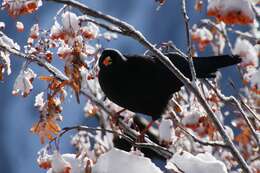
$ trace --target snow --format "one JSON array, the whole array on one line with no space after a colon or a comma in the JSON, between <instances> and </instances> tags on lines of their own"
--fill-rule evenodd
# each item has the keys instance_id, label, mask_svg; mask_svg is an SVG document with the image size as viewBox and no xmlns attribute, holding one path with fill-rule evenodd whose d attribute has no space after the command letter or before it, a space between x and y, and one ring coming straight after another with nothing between
<instances>
[{"instance_id":1,"label":"snow","mask_svg":"<svg viewBox=\"0 0 260 173\"><path fill-rule=\"evenodd\" d=\"M102 34L104 35L103 36L106 40L110 41L114 39L117 39L118 37L116 33L110 32L106 32Z\"/></svg>"},{"instance_id":2,"label":"snow","mask_svg":"<svg viewBox=\"0 0 260 173\"><path fill-rule=\"evenodd\" d=\"M3 32L0 32L0 45L3 45L4 46L8 49L13 49L20 50L20 46L16 43L10 38L6 36Z\"/></svg>"},{"instance_id":3,"label":"snow","mask_svg":"<svg viewBox=\"0 0 260 173\"><path fill-rule=\"evenodd\" d=\"M88 55L92 55L95 54L97 50L96 49L96 48L88 44L87 44L83 47L85 48L84 53L85 51Z\"/></svg>"},{"instance_id":4,"label":"snow","mask_svg":"<svg viewBox=\"0 0 260 173\"><path fill-rule=\"evenodd\" d=\"M256 4L260 2L259 0L249 0L254 4Z\"/></svg>"},{"instance_id":5,"label":"snow","mask_svg":"<svg viewBox=\"0 0 260 173\"><path fill-rule=\"evenodd\" d=\"M208 44L213 40L213 36L212 33L205 27L199 28L198 29L196 25L194 25L192 33L192 38L193 40L198 42L199 50L202 51L203 51Z\"/></svg>"},{"instance_id":6,"label":"snow","mask_svg":"<svg viewBox=\"0 0 260 173\"><path fill-rule=\"evenodd\" d=\"M10 75L11 73L11 69L10 54L9 53L5 51L4 53L4 51L0 51L0 59L1 57L6 67L7 73L7 75Z\"/></svg>"},{"instance_id":7,"label":"snow","mask_svg":"<svg viewBox=\"0 0 260 173\"><path fill-rule=\"evenodd\" d=\"M67 170L71 170L71 168L70 163L65 160L60 154L59 152L55 151L52 157L51 167L53 167L49 170L52 170L47 172L56 173L56 172L58 173L62 173L66 171Z\"/></svg>"},{"instance_id":8,"label":"snow","mask_svg":"<svg viewBox=\"0 0 260 173\"><path fill-rule=\"evenodd\" d=\"M190 125L197 124L202 116L204 114L199 111L193 111L191 112L187 112L187 114L183 117L182 122L183 125Z\"/></svg>"},{"instance_id":9,"label":"snow","mask_svg":"<svg viewBox=\"0 0 260 173\"><path fill-rule=\"evenodd\" d=\"M2 46L6 48L7 49L13 49L20 50L20 46L16 43L10 38L4 34L4 33L0 31L0 46ZM10 54L6 51L0 51L0 59L2 59L5 65L6 70L8 75L12 74L11 73L11 66L10 57L9 59Z\"/></svg>"},{"instance_id":10,"label":"snow","mask_svg":"<svg viewBox=\"0 0 260 173\"><path fill-rule=\"evenodd\" d=\"M39 111L40 109L41 111L44 106L44 99L43 98L44 92L40 92L42 93L37 94L35 98L35 101L34 105L35 107L39 107Z\"/></svg>"},{"instance_id":11,"label":"snow","mask_svg":"<svg viewBox=\"0 0 260 173\"><path fill-rule=\"evenodd\" d=\"M209 41L213 40L213 36L212 33L205 27L201 27L203 28L195 28L197 29L193 32L194 36L195 36L199 38L201 38L199 39L203 41L205 40Z\"/></svg>"},{"instance_id":12,"label":"snow","mask_svg":"<svg viewBox=\"0 0 260 173\"><path fill-rule=\"evenodd\" d=\"M25 69L27 70L22 70L18 76L17 77L14 84L12 94L17 95L20 91L22 96L27 96L33 88L33 86L31 80L35 78L37 75L29 68Z\"/></svg>"},{"instance_id":13,"label":"snow","mask_svg":"<svg viewBox=\"0 0 260 173\"><path fill-rule=\"evenodd\" d=\"M258 160L260 159L253 161L250 166L252 167L255 172L256 172L260 171L260 160Z\"/></svg>"},{"instance_id":14,"label":"snow","mask_svg":"<svg viewBox=\"0 0 260 173\"><path fill-rule=\"evenodd\" d=\"M223 21L228 24L232 24L236 23L243 24L253 23L255 17L250 3L249 0L208 0L208 8L207 6L208 11L208 15L212 16L216 16L218 19Z\"/></svg>"},{"instance_id":15,"label":"snow","mask_svg":"<svg viewBox=\"0 0 260 173\"><path fill-rule=\"evenodd\" d=\"M224 0L226 1L220 0L208 0L208 9L215 8L223 7L222 8L223 11L235 9L244 9L242 10L249 12L249 13L252 12L247 10L249 10L249 6L250 4L248 0L235 0L237 1L231 0Z\"/></svg>"},{"instance_id":16,"label":"snow","mask_svg":"<svg viewBox=\"0 0 260 173\"><path fill-rule=\"evenodd\" d=\"M38 38L39 34L39 31L40 29L38 24L35 24L31 27L30 32L30 37L34 39Z\"/></svg>"},{"instance_id":17,"label":"snow","mask_svg":"<svg viewBox=\"0 0 260 173\"><path fill-rule=\"evenodd\" d=\"M6 11L7 9L9 15L13 17L18 17L16 16L23 15L29 13L31 13L35 11L41 6L42 6L42 1L40 0L25 0L27 1L19 0L4 0L2 3L2 7L6 8Z\"/></svg>"},{"instance_id":18,"label":"snow","mask_svg":"<svg viewBox=\"0 0 260 173\"><path fill-rule=\"evenodd\" d=\"M59 152L55 151L54 150L54 154L52 155L51 168L46 172L49 173L85 173L85 168L86 164L77 158L75 154L69 154L69 153L61 155Z\"/></svg>"},{"instance_id":19,"label":"snow","mask_svg":"<svg viewBox=\"0 0 260 173\"><path fill-rule=\"evenodd\" d=\"M62 30L62 28L60 24L56 21L55 22L53 26L52 25L51 32L50 33L51 37L56 38L60 35L60 33Z\"/></svg>"},{"instance_id":20,"label":"snow","mask_svg":"<svg viewBox=\"0 0 260 173\"><path fill-rule=\"evenodd\" d=\"M246 32L244 33L250 36L252 36L259 39L260 37L259 22L256 20L254 20L254 22L251 26L250 32ZM259 13L260 13L259 9L258 12Z\"/></svg>"},{"instance_id":21,"label":"snow","mask_svg":"<svg viewBox=\"0 0 260 173\"><path fill-rule=\"evenodd\" d=\"M176 166L175 165L184 172L187 173L228 173L224 163L218 160L213 156L209 153L202 153L195 156L188 152L184 151L183 152L179 152L175 153L169 161L167 161L166 169L175 169Z\"/></svg>"},{"instance_id":22,"label":"snow","mask_svg":"<svg viewBox=\"0 0 260 173\"><path fill-rule=\"evenodd\" d=\"M224 37L221 33L217 32L214 36L214 42L215 43L211 44L213 51L216 55L219 54L223 54L226 43L226 41ZM224 22L221 22L219 23L215 26L221 30L221 31L225 30L226 25L225 24Z\"/></svg>"},{"instance_id":23,"label":"snow","mask_svg":"<svg viewBox=\"0 0 260 173\"><path fill-rule=\"evenodd\" d=\"M0 22L0 28L2 31L5 27L5 23L4 22Z\"/></svg>"},{"instance_id":24,"label":"snow","mask_svg":"<svg viewBox=\"0 0 260 173\"><path fill-rule=\"evenodd\" d=\"M91 66L92 68L95 64L95 60L94 56L88 56L87 54L83 53L81 53L80 56L81 61L85 63L87 66L87 67L91 69Z\"/></svg>"},{"instance_id":25,"label":"snow","mask_svg":"<svg viewBox=\"0 0 260 173\"><path fill-rule=\"evenodd\" d=\"M162 119L162 120L159 126L159 137L161 142L164 141L170 141L168 142L172 141L174 134L173 124L171 120L169 119Z\"/></svg>"},{"instance_id":26,"label":"snow","mask_svg":"<svg viewBox=\"0 0 260 173\"><path fill-rule=\"evenodd\" d=\"M242 59L241 66L254 66L254 67L258 66L259 61L258 58L258 53L256 49L249 41L245 39L237 38L234 49L234 54L240 55Z\"/></svg>"},{"instance_id":27,"label":"snow","mask_svg":"<svg viewBox=\"0 0 260 173\"><path fill-rule=\"evenodd\" d=\"M85 116L88 117L95 116L98 110L98 107L96 105L92 104L93 103L89 100L88 100L85 105L83 109L85 113Z\"/></svg>"},{"instance_id":28,"label":"snow","mask_svg":"<svg viewBox=\"0 0 260 173\"><path fill-rule=\"evenodd\" d=\"M16 23L16 27L18 32L23 32L24 30L24 26L22 22L18 21Z\"/></svg>"},{"instance_id":29,"label":"snow","mask_svg":"<svg viewBox=\"0 0 260 173\"><path fill-rule=\"evenodd\" d=\"M71 55L73 50L69 47L67 46L62 46L58 48L57 52L58 56L65 59L66 57L67 59L67 56Z\"/></svg>"},{"instance_id":30,"label":"snow","mask_svg":"<svg viewBox=\"0 0 260 173\"><path fill-rule=\"evenodd\" d=\"M93 166L92 173L133 173L137 172L148 173L162 173L162 171L152 163L150 159L136 155L114 148L108 152L102 155L98 158L97 163Z\"/></svg>"},{"instance_id":31,"label":"snow","mask_svg":"<svg viewBox=\"0 0 260 173\"><path fill-rule=\"evenodd\" d=\"M255 69L257 70L252 74L251 79L250 81L253 86L257 86L257 88L260 88L260 68L257 68L259 69Z\"/></svg>"},{"instance_id":32,"label":"snow","mask_svg":"<svg viewBox=\"0 0 260 173\"><path fill-rule=\"evenodd\" d=\"M80 27L79 24L79 20L76 14L68 11L66 11L62 16L62 21L63 27L65 31L71 31L76 32L78 31Z\"/></svg>"},{"instance_id":33,"label":"snow","mask_svg":"<svg viewBox=\"0 0 260 173\"><path fill-rule=\"evenodd\" d=\"M99 30L98 26L92 23L88 22L89 23L85 26L81 27L81 31L86 38L92 39L97 38L98 34L99 34Z\"/></svg>"}]
</instances>

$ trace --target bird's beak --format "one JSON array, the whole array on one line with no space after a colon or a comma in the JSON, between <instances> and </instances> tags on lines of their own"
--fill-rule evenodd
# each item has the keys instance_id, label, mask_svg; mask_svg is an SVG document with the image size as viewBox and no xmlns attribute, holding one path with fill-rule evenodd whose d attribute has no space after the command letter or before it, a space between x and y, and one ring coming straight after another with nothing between
<instances>
[{"instance_id":1,"label":"bird's beak","mask_svg":"<svg viewBox=\"0 0 260 173\"><path fill-rule=\"evenodd\" d=\"M112 64L112 60L110 56L108 56L103 60L103 64L106 66L107 66Z\"/></svg>"}]
</instances>

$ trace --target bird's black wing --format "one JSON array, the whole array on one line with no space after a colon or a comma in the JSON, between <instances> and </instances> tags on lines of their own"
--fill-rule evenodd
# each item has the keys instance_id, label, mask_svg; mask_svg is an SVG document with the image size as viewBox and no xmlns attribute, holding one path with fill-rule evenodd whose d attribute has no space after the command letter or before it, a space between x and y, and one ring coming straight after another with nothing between
<instances>
[{"instance_id":1,"label":"bird's black wing","mask_svg":"<svg viewBox=\"0 0 260 173\"><path fill-rule=\"evenodd\" d=\"M152 87L152 88L157 90L158 92L160 89L164 89L168 91L171 90L171 94L172 92L171 88L175 87L175 85L170 85L171 83L175 83L177 78L157 59L153 57L149 56L131 55L133 56L126 56L128 60L127 61L128 66L129 64L129 69L133 70L131 74L135 76L135 81L138 81L143 84L143 87L148 88Z\"/></svg>"},{"instance_id":2,"label":"bird's black wing","mask_svg":"<svg viewBox=\"0 0 260 173\"><path fill-rule=\"evenodd\" d=\"M208 78L215 77L215 74L219 68L221 68L239 63L241 60L238 55L231 56L233 55L219 55L219 56L199 57L193 57L193 61L196 73L196 77L199 78ZM174 65L187 77L191 79L191 74L189 64L187 60L179 54L177 53L170 53L166 54Z\"/></svg>"},{"instance_id":3,"label":"bird's black wing","mask_svg":"<svg viewBox=\"0 0 260 173\"><path fill-rule=\"evenodd\" d=\"M137 66L139 65L139 70L136 71L142 70L140 74L144 74L144 76L140 76L140 80L147 77L148 76L154 79L150 81L157 81L156 83L150 84L148 85L154 85L155 88L162 88L166 91L163 92L168 92L172 94L173 93L179 91L183 84L168 68L155 57L149 56L144 56L136 55L134 56L126 56L129 60L129 64L133 64L133 66ZM167 53L169 54L165 54L178 69L187 77L191 79L191 74L188 61L183 57L179 54L175 53ZM144 63L139 63L142 61Z\"/></svg>"},{"instance_id":4,"label":"bird's black wing","mask_svg":"<svg viewBox=\"0 0 260 173\"><path fill-rule=\"evenodd\" d=\"M128 83L128 85L126 89L131 91L133 95L138 95L138 98L142 105L144 109L151 110L152 113L146 112L147 114L151 114L159 116L163 111L167 104L169 99L170 99L173 92L173 86L169 85L173 82L169 81L173 78L169 78L169 71L163 65L159 63L153 58L149 56L144 56L136 55L126 56L127 60L126 65L124 70L128 71L127 76L128 81L135 81L135 84Z\"/></svg>"},{"instance_id":5,"label":"bird's black wing","mask_svg":"<svg viewBox=\"0 0 260 173\"><path fill-rule=\"evenodd\" d=\"M127 66L125 67L128 72L128 77L129 81L136 81L136 86L132 87L136 90L137 94L145 94L142 92L149 94L157 90L158 82L162 82L158 80L158 71L156 65L153 60L150 57L146 56L135 55L127 56L128 55L124 56L127 58L127 63L126 61ZM143 93L138 93L141 92Z\"/></svg>"}]
</instances>

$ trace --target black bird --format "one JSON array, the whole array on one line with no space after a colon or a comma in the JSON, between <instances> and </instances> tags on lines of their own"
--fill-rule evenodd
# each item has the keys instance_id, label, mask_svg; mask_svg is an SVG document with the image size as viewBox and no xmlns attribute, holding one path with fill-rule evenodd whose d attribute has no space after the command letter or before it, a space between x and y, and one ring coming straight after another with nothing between
<instances>
[{"instance_id":1,"label":"black bird","mask_svg":"<svg viewBox=\"0 0 260 173\"><path fill-rule=\"evenodd\" d=\"M164 111L172 94L180 90L183 85L183 83L155 57L144 55L123 55L118 50L112 49L105 49L102 53L99 59L99 67L100 69L98 78L102 90L109 99L120 106L134 112L146 114L152 116L153 120L160 118L160 116ZM220 56L215 56L199 58L193 58L193 60L197 78L210 78L215 77L215 72L220 68L236 64L242 60L238 56L222 55ZM191 74L188 61L183 57L176 53L169 53L165 54L178 69L187 77L191 80Z\"/></svg>"}]
</instances>

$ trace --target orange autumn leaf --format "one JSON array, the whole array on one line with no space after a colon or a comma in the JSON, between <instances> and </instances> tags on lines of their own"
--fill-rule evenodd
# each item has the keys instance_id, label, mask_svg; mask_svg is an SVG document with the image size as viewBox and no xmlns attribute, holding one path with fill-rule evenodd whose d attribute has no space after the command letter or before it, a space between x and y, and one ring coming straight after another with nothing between
<instances>
[{"instance_id":1,"label":"orange autumn leaf","mask_svg":"<svg viewBox=\"0 0 260 173\"><path fill-rule=\"evenodd\" d=\"M214 103L219 103L220 101L220 100L217 95L214 94L210 96L206 99Z\"/></svg>"},{"instance_id":2,"label":"orange autumn leaf","mask_svg":"<svg viewBox=\"0 0 260 173\"><path fill-rule=\"evenodd\" d=\"M44 81L48 81L52 82L54 79L54 77L48 76L39 76L39 79Z\"/></svg>"},{"instance_id":3,"label":"orange autumn leaf","mask_svg":"<svg viewBox=\"0 0 260 173\"><path fill-rule=\"evenodd\" d=\"M165 0L157 0L155 1L159 3L159 5L163 6L162 5L167 1Z\"/></svg>"},{"instance_id":4,"label":"orange autumn leaf","mask_svg":"<svg viewBox=\"0 0 260 173\"><path fill-rule=\"evenodd\" d=\"M256 84L255 86L251 88L251 91L258 95L260 95L260 89L258 88L257 88Z\"/></svg>"},{"instance_id":5,"label":"orange autumn leaf","mask_svg":"<svg viewBox=\"0 0 260 173\"><path fill-rule=\"evenodd\" d=\"M52 161L48 160L44 162L41 162L39 165L39 167L43 169L47 169L51 168L51 162Z\"/></svg>"},{"instance_id":6,"label":"orange autumn leaf","mask_svg":"<svg viewBox=\"0 0 260 173\"><path fill-rule=\"evenodd\" d=\"M48 51L45 53L45 58L50 64L51 60L52 62L53 56L52 52Z\"/></svg>"},{"instance_id":7,"label":"orange autumn leaf","mask_svg":"<svg viewBox=\"0 0 260 173\"><path fill-rule=\"evenodd\" d=\"M203 6L203 1L201 0L196 0L195 4L194 9L199 12L202 10Z\"/></svg>"},{"instance_id":8,"label":"orange autumn leaf","mask_svg":"<svg viewBox=\"0 0 260 173\"><path fill-rule=\"evenodd\" d=\"M250 143L250 135L251 137L250 129L248 127L244 127L246 128L243 128L243 130L240 134L235 137L235 141L239 142L241 144L246 145Z\"/></svg>"},{"instance_id":9,"label":"orange autumn leaf","mask_svg":"<svg viewBox=\"0 0 260 173\"><path fill-rule=\"evenodd\" d=\"M27 3L25 9L26 7L26 12L30 13L34 12L37 8L37 4L34 2L29 2L31 3Z\"/></svg>"},{"instance_id":10,"label":"orange autumn leaf","mask_svg":"<svg viewBox=\"0 0 260 173\"><path fill-rule=\"evenodd\" d=\"M32 128L30 130L31 132L36 134L39 135L40 139L40 141L42 144L45 143L45 139L48 138L50 140L52 140L54 135L58 134L61 129L59 125L53 120L50 117L48 120L44 121L45 120L40 120L38 123L34 124Z\"/></svg>"}]
</instances>

